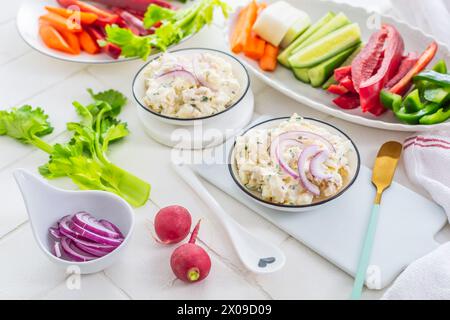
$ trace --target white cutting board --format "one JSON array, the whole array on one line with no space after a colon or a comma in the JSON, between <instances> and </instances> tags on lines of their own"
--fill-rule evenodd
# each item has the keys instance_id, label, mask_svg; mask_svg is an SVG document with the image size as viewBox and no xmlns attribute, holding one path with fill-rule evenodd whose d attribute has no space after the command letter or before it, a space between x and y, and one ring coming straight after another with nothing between
<instances>
[{"instance_id":1,"label":"white cutting board","mask_svg":"<svg viewBox=\"0 0 450 320\"><path fill-rule=\"evenodd\" d=\"M203 178L259 214L352 276L355 275L360 252L367 226L375 193L371 180L372 171L368 168L362 165L359 176L353 186L343 195L326 206L313 211L298 213L288 213L276 211L265 207L247 198L233 181L225 164L207 164L203 165L191 165L192 169ZM442 208L431 201L403 186L394 182L383 196L375 242L365 285L372 289L381 289L390 284L407 265L435 249L439 245L433 238L443 228L447 220ZM225 151L229 151L235 139L229 139ZM268 118L262 116L252 123L257 123ZM222 152L215 154L223 154L224 146L220 146Z\"/></svg>"}]
</instances>

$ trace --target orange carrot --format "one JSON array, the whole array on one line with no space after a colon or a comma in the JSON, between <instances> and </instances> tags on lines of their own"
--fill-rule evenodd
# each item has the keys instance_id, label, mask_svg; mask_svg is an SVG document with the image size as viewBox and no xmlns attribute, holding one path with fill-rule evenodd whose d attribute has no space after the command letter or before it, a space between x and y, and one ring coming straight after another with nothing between
<instances>
[{"instance_id":1,"label":"orange carrot","mask_svg":"<svg viewBox=\"0 0 450 320\"><path fill-rule=\"evenodd\" d=\"M45 44L50 48L57 50L62 51L66 53L74 54L74 53L72 49L59 32L52 26L48 24L44 23L42 24L41 24L39 28L39 32L40 36Z\"/></svg>"},{"instance_id":2,"label":"orange carrot","mask_svg":"<svg viewBox=\"0 0 450 320\"><path fill-rule=\"evenodd\" d=\"M277 59L279 48L274 46L270 43L266 43L263 57L260 60L260 67L262 70L269 71L274 71L277 65Z\"/></svg>"},{"instance_id":3,"label":"orange carrot","mask_svg":"<svg viewBox=\"0 0 450 320\"><path fill-rule=\"evenodd\" d=\"M75 21L68 19L57 14L52 12L40 16L40 20L46 21L51 25L58 30L65 30L71 32L78 32L82 31L81 25Z\"/></svg>"},{"instance_id":4,"label":"orange carrot","mask_svg":"<svg viewBox=\"0 0 450 320\"><path fill-rule=\"evenodd\" d=\"M234 28L230 39L231 49L234 53L239 53L243 51L243 42L241 41L240 40L243 27L245 23L246 14L247 6L240 11L236 24Z\"/></svg>"},{"instance_id":5,"label":"orange carrot","mask_svg":"<svg viewBox=\"0 0 450 320\"><path fill-rule=\"evenodd\" d=\"M261 59L263 57L265 49L266 41L265 41L259 37L256 33L252 31L249 38L247 40L244 47L244 52L246 56L252 59L257 60Z\"/></svg>"},{"instance_id":6,"label":"orange carrot","mask_svg":"<svg viewBox=\"0 0 450 320\"><path fill-rule=\"evenodd\" d=\"M78 37L77 34L63 30L60 30L59 33L61 34L75 54L80 54L81 51L80 46L80 42Z\"/></svg>"},{"instance_id":7,"label":"orange carrot","mask_svg":"<svg viewBox=\"0 0 450 320\"><path fill-rule=\"evenodd\" d=\"M97 14L86 12L76 11L64 8L48 6L46 6L45 9L50 12L57 14L65 18L70 18L75 21L79 21L79 23L86 24L91 24L95 22L98 18Z\"/></svg>"},{"instance_id":8,"label":"orange carrot","mask_svg":"<svg viewBox=\"0 0 450 320\"><path fill-rule=\"evenodd\" d=\"M244 49L244 48L248 38L250 37L253 25L256 19L257 15L257 11L258 7L255 0L253 0L247 7L244 14L243 18L244 20L243 24L240 29L240 33L239 34L238 39L236 39L236 48L234 48L240 52Z\"/></svg>"},{"instance_id":9,"label":"orange carrot","mask_svg":"<svg viewBox=\"0 0 450 320\"><path fill-rule=\"evenodd\" d=\"M96 41L90 36L88 32L84 31L82 31L78 36L81 47L83 50L90 54L96 54L100 52L100 48Z\"/></svg>"},{"instance_id":10,"label":"orange carrot","mask_svg":"<svg viewBox=\"0 0 450 320\"><path fill-rule=\"evenodd\" d=\"M259 3L258 6L257 15L259 15L263 9L265 9L267 7L267 3L263 2Z\"/></svg>"}]
</instances>

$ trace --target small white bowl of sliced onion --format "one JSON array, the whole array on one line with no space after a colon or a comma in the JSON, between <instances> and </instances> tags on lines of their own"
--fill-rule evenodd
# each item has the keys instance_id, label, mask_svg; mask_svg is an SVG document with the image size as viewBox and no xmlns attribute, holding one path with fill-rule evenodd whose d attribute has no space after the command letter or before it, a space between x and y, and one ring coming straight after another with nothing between
<instances>
[{"instance_id":1,"label":"small white bowl of sliced onion","mask_svg":"<svg viewBox=\"0 0 450 320\"><path fill-rule=\"evenodd\" d=\"M229 165L229 171L232 178L238 187L246 197L262 205L278 211L291 212L299 212L313 210L332 203L336 199L343 195L354 183L358 175L360 167L360 157L357 147L345 133L332 125L317 119L298 117L303 121L308 122L312 127L321 129L322 133L315 132L308 129L299 129L283 132L274 138L269 138L266 145L258 141L258 148L262 148L257 155L250 155L251 151L243 151L247 154L242 158L242 141L238 147L236 141L230 152ZM257 168L255 175L258 176L262 172L279 174L280 178L278 181L287 181L286 185L279 185L278 194L283 192L289 188L296 190L291 192L290 200L277 201L267 195L263 196L262 183L254 183L258 180L265 181L261 176L255 178L252 173L250 181L243 182L241 168L246 167L251 169L254 164L258 165L262 162L269 168ZM337 141L345 142L349 150L345 153L345 173L338 188L331 194L324 195L323 187L332 176L325 163L329 157L338 152ZM268 132L293 119L289 117L283 117L264 121L253 126L244 132L240 137L243 138L256 132L261 136L261 132ZM293 154L290 162L284 159L282 149L289 149L289 154ZM305 204L296 202L297 198L306 196ZM247 150L247 145L245 141L245 150ZM245 157L249 159L247 164ZM270 168L276 168L272 172ZM250 144L248 148L253 148ZM301 150L296 152L291 150Z\"/></svg>"},{"instance_id":2,"label":"small white bowl of sliced onion","mask_svg":"<svg viewBox=\"0 0 450 320\"><path fill-rule=\"evenodd\" d=\"M134 212L128 203L117 195L102 191L72 191L59 189L51 185L46 181L22 169L14 170L14 176L22 193L30 220L35 239L38 245L51 261L65 268L76 266L81 274L88 274L98 272L112 265L122 255L130 240L134 225Z\"/></svg>"}]
</instances>

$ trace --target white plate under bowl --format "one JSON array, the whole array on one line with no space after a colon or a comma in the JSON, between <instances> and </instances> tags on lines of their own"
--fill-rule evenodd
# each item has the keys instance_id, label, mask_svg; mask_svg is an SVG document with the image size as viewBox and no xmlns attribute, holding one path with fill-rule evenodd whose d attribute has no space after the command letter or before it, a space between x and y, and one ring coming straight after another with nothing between
<instances>
[{"instance_id":1,"label":"white plate under bowl","mask_svg":"<svg viewBox=\"0 0 450 320\"><path fill-rule=\"evenodd\" d=\"M122 58L114 59L106 54L102 53L92 55L82 51L79 55L73 55L52 49L47 47L39 36L39 17L47 12L44 6L53 6L60 7L56 0L24 0L18 12L16 20L17 26L19 33L25 42L31 47L41 53L53 58L65 61L72 62L90 64L106 64L134 60L137 58ZM190 38L189 36L181 41L177 45Z\"/></svg>"},{"instance_id":2,"label":"white plate under bowl","mask_svg":"<svg viewBox=\"0 0 450 320\"><path fill-rule=\"evenodd\" d=\"M336 96L321 89L314 88L297 80L291 71L279 65L274 72L264 72L259 68L258 63L242 54L235 55L258 77L275 89L296 100L317 110L360 125L382 129L400 131L423 131L450 128L450 122L428 126L424 125L410 125L402 123L389 111L378 117L362 112L360 108L352 110L343 110L334 105L332 101ZM360 24L362 39L365 43L375 30L368 27L370 21L373 21L374 13L362 8L358 8L347 4L321 0L284 0L309 14L312 21L316 21L329 11L338 12L342 11L351 21ZM426 34L422 31L388 15L380 15L381 22L394 25L398 30L404 39L406 52L423 52L430 42L435 41L432 36ZM435 58L429 66L441 59L450 62L450 49L444 44L439 42L439 50ZM235 23L237 16L236 11L229 21L225 36L227 43L229 43L230 30Z\"/></svg>"},{"instance_id":3,"label":"white plate under bowl","mask_svg":"<svg viewBox=\"0 0 450 320\"><path fill-rule=\"evenodd\" d=\"M359 152L355 144L344 132L332 125L320 120L305 117L304 119L326 129L331 133L351 142L352 148L348 154L350 171L349 178L345 185L342 187L336 195L323 199L318 199L307 205L288 205L273 203L262 199L260 193L249 189L243 185L238 177L234 154L235 148L235 143L230 151L230 156L228 164L230 174L234 182L246 197L259 204L278 211L287 212L301 212L315 210L331 203L345 193L353 184L357 179L360 169L361 164ZM246 134L253 129L268 129L276 127L285 121L289 119L289 117L281 117L263 121L246 130L242 135Z\"/></svg>"}]
</instances>

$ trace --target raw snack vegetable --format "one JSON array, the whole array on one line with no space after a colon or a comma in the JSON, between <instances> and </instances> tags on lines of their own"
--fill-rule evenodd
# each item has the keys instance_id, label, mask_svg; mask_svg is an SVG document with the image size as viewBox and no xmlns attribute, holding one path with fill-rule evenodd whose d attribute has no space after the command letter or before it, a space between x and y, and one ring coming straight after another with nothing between
<instances>
[{"instance_id":1,"label":"raw snack vegetable","mask_svg":"<svg viewBox=\"0 0 450 320\"><path fill-rule=\"evenodd\" d=\"M191 216L189 212L185 207L174 205L163 208L157 213L155 217L154 224L156 234L161 242L165 244L171 244L178 243L186 238L190 231L192 221Z\"/></svg>"},{"instance_id":2,"label":"raw snack vegetable","mask_svg":"<svg viewBox=\"0 0 450 320\"><path fill-rule=\"evenodd\" d=\"M182 245L175 250L172 254L170 261L171 268L178 279L189 283L201 281L207 277L211 268L211 259L206 251L195 243L196 241L200 225L200 221L199 221L193 231L188 243Z\"/></svg>"},{"instance_id":3,"label":"raw snack vegetable","mask_svg":"<svg viewBox=\"0 0 450 320\"><path fill-rule=\"evenodd\" d=\"M90 213L84 212L79 212L75 214L65 216L55 223L56 224L49 228L49 236L52 241L51 246L52 253L57 257L65 260L77 262L84 262L94 260L109 254L122 244L124 237L118 227L112 223L106 220L94 218Z\"/></svg>"},{"instance_id":4,"label":"raw snack vegetable","mask_svg":"<svg viewBox=\"0 0 450 320\"><path fill-rule=\"evenodd\" d=\"M446 73L447 69L445 62L441 59L432 70L428 70L421 73L414 77L415 88L404 98L400 95L393 92L387 89L383 90L380 95L380 99L385 108L392 110L396 117L401 121L412 125L416 124L429 125L437 124L447 121L450 117L450 76ZM434 71L438 70L442 72Z\"/></svg>"},{"instance_id":5,"label":"raw snack vegetable","mask_svg":"<svg viewBox=\"0 0 450 320\"><path fill-rule=\"evenodd\" d=\"M118 25L106 25L107 41L119 46L122 50L123 57L137 57L146 59L151 52L153 47L164 52L170 46L177 43L186 37L199 31L203 26L211 23L213 19L213 15L215 8L219 7L226 18L231 10L227 3L221 0L198 0L187 9L173 10L161 7L153 4L148 7L143 21L145 29L149 29L157 23L161 23L161 26L156 29L154 33L147 36L138 36L128 29L119 27Z\"/></svg>"},{"instance_id":6,"label":"raw snack vegetable","mask_svg":"<svg viewBox=\"0 0 450 320\"><path fill-rule=\"evenodd\" d=\"M173 8L172 4L166 1L162 0L131 0L133 1L127 0L93 0L93 2L99 3L107 6L116 7L132 11L136 13L144 14L147 9L149 5L153 4L157 5L161 7L169 8ZM184 2L186 1L181 1Z\"/></svg>"},{"instance_id":7,"label":"raw snack vegetable","mask_svg":"<svg viewBox=\"0 0 450 320\"><path fill-rule=\"evenodd\" d=\"M53 129L46 115L41 108L33 108L28 105L6 111L0 111L0 135L6 135L27 144L33 145L48 153L50 157L49 162L39 168L40 174L49 179L61 177L69 177L80 189L101 190L112 192L122 197L132 205L137 207L145 204L148 199L150 191L150 184L111 163L107 158L107 154L110 144L123 138L129 134L126 124L117 118L126 102L126 97L118 91L111 90L95 93L89 89L88 91L93 101L87 105L83 105L76 101L72 103L81 119L80 122L73 122L67 123L67 129L74 134L68 143L51 145L40 138L50 133Z\"/></svg>"}]
</instances>

